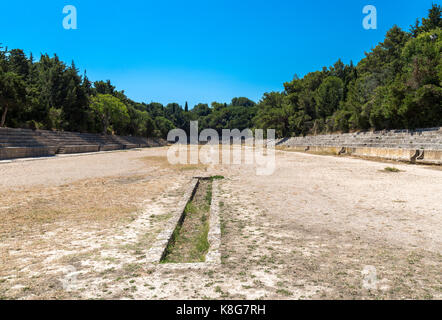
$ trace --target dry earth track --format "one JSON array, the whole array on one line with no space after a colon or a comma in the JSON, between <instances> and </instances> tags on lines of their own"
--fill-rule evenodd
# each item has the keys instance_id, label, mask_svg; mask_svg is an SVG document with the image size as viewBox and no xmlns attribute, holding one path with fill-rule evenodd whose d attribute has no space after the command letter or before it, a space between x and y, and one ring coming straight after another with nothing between
<instances>
[{"instance_id":1,"label":"dry earth track","mask_svg":"<svg viewBox=\"0 0 442 320\"><path fill-rule=\"evenodd\" d=\"M255 176L255 167L246 165L190 166L170 166L165 159L166 147L130 151L0 164L0 298L34 299L38 298L61 299L174 299L200 298L297 299L352 298L361 299L442 298L441 262L442 232L442 172L423 166L395 164L402 171L396 174L383 171L387 164L363 160L277 151L277 171L271 176ZM170 218L191 177L201 175L221 175L226 178L220 181L220 214L222 221L222 264L215 269L191 270L163 268L145 263L146 253L166 219ZM364 286L368 278L376 280Z\"/></svg>"}]
</instances>

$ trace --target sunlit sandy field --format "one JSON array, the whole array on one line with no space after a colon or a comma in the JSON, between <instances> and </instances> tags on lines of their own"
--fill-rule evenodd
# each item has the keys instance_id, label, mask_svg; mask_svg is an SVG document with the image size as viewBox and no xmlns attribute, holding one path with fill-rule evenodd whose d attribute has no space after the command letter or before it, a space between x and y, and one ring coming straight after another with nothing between
<instances>
[{"instance_id":1,"label":"sunlit sandy field","mask_svg":"<svg viewBox=\"0 0 442 320\"><path fill-rule=\"evenodd\" d=\"M276 170L272 176L257 176L254 165L170 165L166 159L167 148L147 149L60 157L0 164L0 299L301 299L417 299L442 299L442 172L431 167L383 163L358 159L282 151L276 151ZM221 263L213 268L168 268L147 263L149 249L167 221L176 213L176 206L194 176L220 175L225 177L219 183L221 230ZM387 166L398 168L399 172L384 171Z\"/></svg>"}]
</instances>

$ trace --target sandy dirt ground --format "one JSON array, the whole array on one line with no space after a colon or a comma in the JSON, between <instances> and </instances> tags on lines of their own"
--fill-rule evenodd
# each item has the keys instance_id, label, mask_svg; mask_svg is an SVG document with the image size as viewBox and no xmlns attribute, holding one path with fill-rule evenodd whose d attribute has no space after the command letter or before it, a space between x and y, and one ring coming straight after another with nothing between
<instances>
[{"instance_id":1,"label":"sandy dirt ground","mask_svg":"<svg viewBox=\"0 0 442 320\"><path fill-rule=\"evenodd\" d=\"M389 164L350 158L315 155L284 151L276 151L276 171L270 176L257 176L254 165L172 166L166 160L167 148L148 149L0 164L0 299L346 299L442 299L442 171L430 167L401 164ZM219 181L222 263L216 267L195 269L165 267L146 263L146 255L165 222L173 216L175 207L193 176L203 175L221 175L226 178ZM383 169L388 166L399 168L401 172L388 172Z\"/></svg>"}]
</instances>

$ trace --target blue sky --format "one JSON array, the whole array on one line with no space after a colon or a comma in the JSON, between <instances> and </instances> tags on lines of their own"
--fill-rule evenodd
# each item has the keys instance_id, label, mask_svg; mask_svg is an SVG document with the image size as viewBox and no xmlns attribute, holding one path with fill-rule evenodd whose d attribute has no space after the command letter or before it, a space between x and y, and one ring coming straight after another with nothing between
<instances>
[{"instance_id":1,"label":"blue sky","mask_svg":"<svg viewBox=\"0 0 442 320\"><path fill-rule=\"evenodd\" d=\"M364 56L364 52L369 50L382 40L387 30L395 24L406 29L419 17L426 16L432 2L441 2L428 0L344 0L340 1L320 0L243 0L165 1L137 0L115 1L89 0L47 0L43 1L2 1L0 8L0 43L11 48L21 48L37 57L41 53L58 54L61 59L68 62L73 60L82 71L86 69L90 80L109 79L132 99L146 102L157 101L162 103L177 102L183 105L188 100L190 107L199 102L229 102L234 96L246 96L258 102L264 92L283 89L283 83L291 80L295 74L302 76L309 72L331 65L340 57L346 64L352 60L356 63ZM65 30L62 25L63 15L62 10L65 5L74 5L78 11L78 30ZM370 4L377 7L378 30L365 30L362 26L363 15L362 8Z\"/></svg>"}]
</instances>

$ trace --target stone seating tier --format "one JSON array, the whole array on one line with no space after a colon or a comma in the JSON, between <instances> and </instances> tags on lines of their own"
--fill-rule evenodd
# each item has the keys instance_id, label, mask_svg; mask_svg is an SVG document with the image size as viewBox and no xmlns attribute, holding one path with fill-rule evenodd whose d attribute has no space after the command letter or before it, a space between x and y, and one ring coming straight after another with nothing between
<instances>
[{"instance_id":1,"label":"stone seating tier","mask_svg":"<svg viewBox=\"0 0 442 320\"><path fill-rule=\"evenodd\" d=\"M18 129L6 128L0 128L0 160L29 157L52 156L56 154L80 153L138 148L143 147L162 146L166 142L160 139L155 140L142 137L106 135L99 134L68 132L61 132L41 130Z\"/></svg>"}]
</instances>

